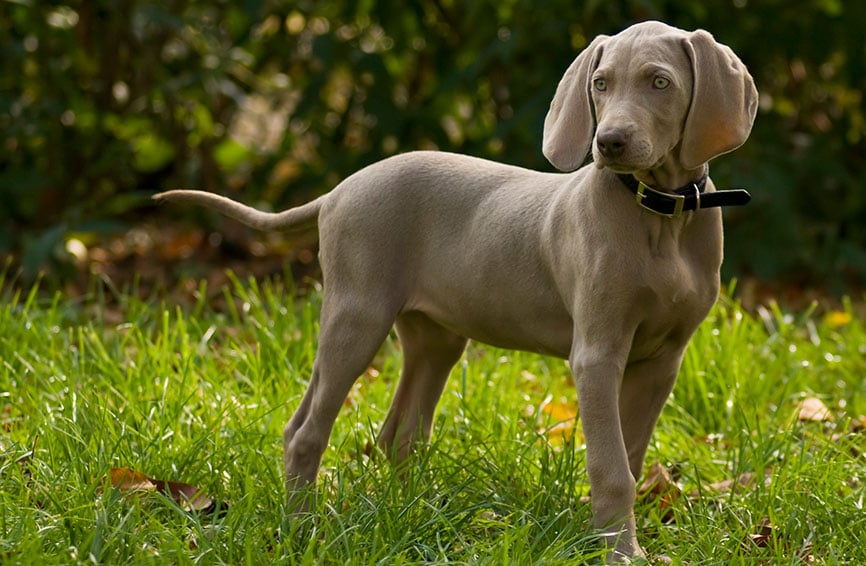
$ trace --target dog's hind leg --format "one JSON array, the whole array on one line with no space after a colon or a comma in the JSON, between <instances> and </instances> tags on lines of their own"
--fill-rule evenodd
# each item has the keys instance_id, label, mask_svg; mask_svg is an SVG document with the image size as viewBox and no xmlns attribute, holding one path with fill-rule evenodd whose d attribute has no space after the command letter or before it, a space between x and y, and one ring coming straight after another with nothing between
<instances>
[{"instance_id":1,"label":"dog's hind leg","mask_svg":"<svg viewBox=\"0 0 866 566\"><path fill-rule=\"evenodd\" d=\"M400 316L395 324L403 353L403 370L396 392L380 434L379 443L387 455L400 461L406 458L417 441L429 439L435 410L451 370L464 351L468 339L449 331L420 312L410 312Z\"/></svg>"},{"instance_id":2,"label":"dog's hind leg","mask_svg":"<svg viewBox=\"0 0 866 566\"><path fill-rule=\"evenodd\" d=\"M329 295L326 291L322 307L318 349L309 386L298 408L284 429L284 451L283 458L286 484L291 503L299 511L306 507L305 492L301 489L314 481L335 420L352 385L366 369L386 337L396 317L397 308L382 308L389 303L378 297L355 297L350 300L344 295ZM291 501L297 495L297 500Z\"/></svg>"}]
</instances>

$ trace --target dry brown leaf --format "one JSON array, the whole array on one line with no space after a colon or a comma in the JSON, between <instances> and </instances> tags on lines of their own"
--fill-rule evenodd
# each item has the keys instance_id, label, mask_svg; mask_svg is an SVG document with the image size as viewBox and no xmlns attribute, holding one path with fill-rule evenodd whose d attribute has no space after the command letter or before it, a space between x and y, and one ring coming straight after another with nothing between
<instances>
[{"instance_id":1,"label":"dry brown leaf","mask_svg":"<svg viewBox=\"0 0 866 566\"><path fill-rule=\"evenodd\" d=\"M731 442L728 438L721 434L716 433L712 433L701 436L695 438L695 440L711 446L725 449L730 448Z\"/></svg>"},{"instance_id":2,"label":"dry brown leaf","mask_svg":"<svg viewBox=\"0 0 866 566\"><path fill-rule=\"evenodd\" d=\"M746 472L735 478L724 480L710 484L711 489L720 493L727 493L735 490L735 488L740 487L748 488L753 485L755 476L754 472Z\"/></svg>"},{"instance_id":3,"label":"dry brown leaf","mask_svg":"<svg viewBox=\"0 0 866 566\"><path fill-rule=\"evenodd\" d=\"M546 379L541 379L535 374L526 370L522 370L520 375L522 379L521 388L529 392L540 394L546 392L547 387L548 387Z\"/></svg>"},{"instance_id":4,"label":"dry brown leaf","mask_svg":"<svg viewBox=\"0 0 866 566\"><path fill-rule=\"evenodd\" d=\"M833 443L838 443L847 438L853 441L849 443L849 450L851 455L856 458L860 456L862 452L861 444L864 433L866 433L866 416L861 415L856 418L853 418L849 421L847 429L840 432L836 432L832 434L831 439Z\"/></svg>"},{"instance_id":5,"label":"dry brown leaf","mask_svg":"<svg viewBox=\"0 0 866 566\"><path fill-rule=\"evenodd\" d=\"M204 235L203 231L195 229L196 230L187 230L173 234L174 237L163 243L161 250L163 260L170 260L185 259L194 254L197 248L201 245L204 240Z\"/></svg>"},{"instance_id":6,"label":"dry brown leaf","mask_svg":"<svg viewBox=\"0 0 866 566\"><path fill-rule=\"evenodd\" d=\"M2 411L0 411L0 424L2 424L2 430L7 433L13 431L13 423L21 419L16 418L13 405L6 403L3 407Z\"/></svg>"},{"instance_id":7,"label":"dry brown leaf","mask_svg":"<svg viewBox=\"0 0 866 566\"><path fill-rule=\"evenodd\" d=\"M769 547L773 541L774 527L772 526L768 517L763 517L761 520L754 533L748 535L748 539L758 547L763 548Z\"/></svg>"},{"instance_id":8,"label":"dry brown leaf","mask_svg":"<svg viewBox=\"0 0 866 566\"><path fill-rule=\"evenodd\" d=\"M800 402L797 409L798 413L798 420L802 421L825 422L834 420L832 414L825 404L819 399L815 397L807 397Z\"/></svg>"},{"instance_id":9,"label":"dry brown leaf","mask_svg":"<svg viewBox=\"0 0 866 566\"><path fill-rule=\"evenodd\" d=\"M149 491L156 490L156 485L147 475L127 467L112 468L109 473L111 486L121 491Z\"/></svg>"},{"instance_id":10,"label":"dry brown leaf","mask_svg":"<svg viewBox=\"0 0 866 566\"><path fill-rule=\"evenodd\" d=\"M726 493L734 491L738 488L742 488L751 489L756 483L756 472L746 472L734 478L713 483L705 487L714 492L719 493ZM764 470L763 475L765 484L770 482L771 467ZM701 493L696 489L689 493L689 498L696 498Z\"/></svg>"},{"instance_id":11,"label":"dry brown leaf","mask_svg":"<svg viewBox=\"0 0 866 566\"><path fill-rule=\"evenodd\" d=\"M673 505L681 494L681 490L674 480L670 472L660 462L654 462L648 471L644 480L638 489L637 493L639 498L645 498L647 501L656 502L661 513L661 520L664 522L669 522L673 520Z\"/></svg>"},{"instance_id":12,"label":"dry brown leaf","mask_svg":"<svg viewBox=\"0 0 866 566\"><path fill-rule=\"evenodd\" d=\"M186 511L212 512L216 509L213 499L209 497L198 488L186 483L154 479L139 471L127 467L111 468L108 478L111 486L123 492L157 492L169 497Z\"/></svg>"},{"instance_id":13,"label":"dry brown leaf","mask_svg":"<svg viewBox=\"0 0 866 566\"><path fill-rule=\"evenodd\" d=\"M866 416L861 415L855 419L852 419L849 424L849 428L852 433L861 433L866 431Z\"/></svg>"},{"instance_id":14,"label":"dry brown leaf","mask_svg":"<svg viewBox=\"0 0 866 566\"><path fill-rule=\"evenodd\" d=\"M743 548L747 551L754 548L780 548L784 550L786 554L795 554L804 564L812 564L816 561L812 551L812 544L806 540L800 549L796 549L790 540L786 540L772 523L769 518L764 516L756 527L754 532L749 534L743 542Z\"/></svg>"},{"instance_id":15,"label":"dry brown leaf","mask_svg":"<svg viewBox=\"0 0 866 566\"><path fill-rule=\"evenodd\" d=\"M369 382L373 382L377 381L380 375L380 371L373 367L368 367L362 376Z\"/></svg>"},{"instance_id":16,"label":"dry brown leaf","mask_svg":"<svg viewBox=\"0 0 866 566\"><path fill-rule=\"evenodd\" d=\"M182 482L153 480L157 485L157 490L165 495L169 496L186 510L193 511L205 511L213 507L213 500L205 494L198 488Z\"/></svg>"}]
</instances>

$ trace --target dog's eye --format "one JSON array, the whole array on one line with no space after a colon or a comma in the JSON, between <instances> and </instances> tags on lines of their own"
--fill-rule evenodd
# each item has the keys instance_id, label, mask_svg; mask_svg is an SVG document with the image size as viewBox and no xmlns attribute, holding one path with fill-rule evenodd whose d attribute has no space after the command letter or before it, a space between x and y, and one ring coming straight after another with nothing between
<instances>
[{"instance_id":1,"label":"dog's eye","mask_svg":"<svg viewBox=\"0 0 866 566\"><path fill-rule=\"evenodd\" d=\"M605 91L607 88L606 82L604 79L598 78L593 81L594 88L598 91Z\"/></svg>"},{"instance_id":2,"label":"dog's eye","mask_svg":"<svg viewBox=\"0 0 866 566\"><path fill-rule=\"evenodd\" d=\"M666 78L661 76L654 77L653 84L654 88L659 89L663 89L667 88L670 84L670 80Z\"/></svg>"}]
</instances>

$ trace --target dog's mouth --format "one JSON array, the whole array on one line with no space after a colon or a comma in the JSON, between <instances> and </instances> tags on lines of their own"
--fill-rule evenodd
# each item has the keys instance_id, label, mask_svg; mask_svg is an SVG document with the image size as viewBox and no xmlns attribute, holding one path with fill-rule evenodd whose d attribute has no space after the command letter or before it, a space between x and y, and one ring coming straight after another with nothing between
<instances>
[{"instance_id":1,"label":"dog's mouth","mask_svg":"<svg viewBox=\"0 0 866 566\"><path fill-rule=\"evenodd\" d=\"M621 164L611 163L596 162L597 168L606 168L615 173L620 174L630 174L635 172L640 169L634 167Z\"/></svg>"},{"instance_id":2,"label":"dog's mouth","mask_svg":"<svg viewBox=\"0 0 866 566\"><path fill-rule=\"evenodd\" d=\"M600 169L606 168L617 174L634 174L643 171L651 171L656 169L662 165L664 161L664 156L653 163L636 163L613 159L606 158L599 152L593 155L593 161L596 167Z\"/></svg>"},{"instance_id":3,"label":"dog's mouth","mask_svg":"<svg viewBox=\"0 0 866 566\"><path fill-rule=\"evenodd\" d=\"M633 164L607 160L605 158L598 156L600 157L593 160L597 168L601 169L606 168L611 171L618 174L632 174L644 170L652 168Z\"/></svg>"}]
</instances>

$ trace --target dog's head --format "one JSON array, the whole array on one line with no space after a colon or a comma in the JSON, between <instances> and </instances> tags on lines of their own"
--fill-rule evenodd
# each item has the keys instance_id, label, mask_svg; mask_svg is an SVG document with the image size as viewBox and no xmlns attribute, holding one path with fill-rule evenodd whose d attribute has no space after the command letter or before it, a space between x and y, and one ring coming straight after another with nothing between
<instances>
[{"instance_id":1,"label":"dog's head","mask_svg":"<svg viewBox=\"0 0 866 566\"><path fill-rule=\"evenodd\" d=\"M623 173L653 169L666 160L675 159L679 167L688 170L696 169L711 159L739 147L748 138L757 110L758 95L752 78L739 58L726 46L717 42L705 31L687 32L659 22L652 21L636 24L613 36L598 36L572 63L559 83L544 124L543 153L554 166L563 171L573 171L581 165L590 149L596 164Z\"/></svg>"}]
</instances>

